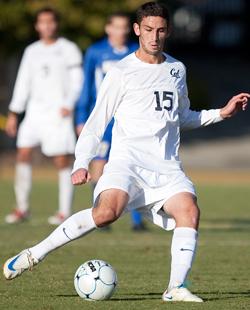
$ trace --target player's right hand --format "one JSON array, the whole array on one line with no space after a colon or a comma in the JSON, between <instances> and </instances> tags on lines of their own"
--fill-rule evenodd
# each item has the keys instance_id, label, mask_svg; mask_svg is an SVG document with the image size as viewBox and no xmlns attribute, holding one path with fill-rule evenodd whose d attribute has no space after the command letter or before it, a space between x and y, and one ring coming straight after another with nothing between
<instances>
[{"instance_id":1,"label":"player's right hand","mask_svg":"<svg viewBox=\"0 0 250 310\"><path fill-rule=\"evenodd\" d=\"M71 178L73 185L81 185L86 183L90 181L91 177L89 171L83 168L81 168L77 170L71 175Z\"/></svg>"},{"instance_id":2,"label":"player's right hand","mask_svg":"<svg viewBox=\"0 0 250 310\"><path fill-rule=\"evenodd\" d=\"M62 117L67 117L71 115L72 114L72 110L68 109L69 108L62 107L60 111Z\"/></svg>"},{"instance_id":3,"label":"player's right hand","mask_svg":"<svg viewBox=\"0 0 250 310\"><path fill-rule=\"evenodd\" d=\"M80 136L82 130L84 126L84 124L80 124L76 126L76 130L77 136Z\"/></svg>"},{"instance_id":4,"label":"player's right hand","mask_svg":"<svg viewBox=\"0 0 250 310\"><path fill-rule=\"evenodd\" d=\"M9 136L13 138L15 137L17 133L17 129L18 121L17 115L13 114L15 113L10 113L8 117L6 122L5 131L7 134Z\"/></svg>"}]
</instances>

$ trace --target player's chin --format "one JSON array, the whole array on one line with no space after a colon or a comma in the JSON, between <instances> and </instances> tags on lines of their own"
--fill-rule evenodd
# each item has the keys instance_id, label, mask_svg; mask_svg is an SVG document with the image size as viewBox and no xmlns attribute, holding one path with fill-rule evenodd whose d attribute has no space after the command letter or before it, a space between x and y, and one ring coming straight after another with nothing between
<instances>
[{"instance_id":1,"label":"player's chin","mask_svg":"<svg viewBox=\"0 0 250 310\"><path fill-rule=\"evenodd\" d=\"M151 56L156 56L160 54L162 51L161 49L157 47L158 48L154 47L156 48L152 48L148 49L148 54L153 55Z\"/></svg>"}]
</instances>

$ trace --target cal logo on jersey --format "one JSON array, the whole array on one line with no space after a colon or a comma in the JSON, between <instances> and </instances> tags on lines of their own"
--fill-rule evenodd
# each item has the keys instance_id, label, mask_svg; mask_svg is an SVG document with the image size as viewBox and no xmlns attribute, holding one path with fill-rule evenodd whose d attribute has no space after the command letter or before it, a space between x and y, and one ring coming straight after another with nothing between
<instances>
[{"instance_id":1,"label":"cal logo on jersey","mask_svg":"<svg viewBox=\"0 0 250 310\"><path fill-rule=\"evenodd\" d=\"M170 75L173 77L178 78L180 78L179 70L180 71L179 69L177 70L174 68L173 67L170 71Z\"/></svg>"}]
</instances>

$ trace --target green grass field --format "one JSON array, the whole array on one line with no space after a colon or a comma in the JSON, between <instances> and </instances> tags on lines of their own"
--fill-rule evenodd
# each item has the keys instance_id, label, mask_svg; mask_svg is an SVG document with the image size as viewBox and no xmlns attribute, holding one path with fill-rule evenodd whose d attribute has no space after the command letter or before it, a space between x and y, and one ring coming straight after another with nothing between
<instances>
[{"instance_id":1,"label":"green grass field","mask_svg":"<svg viewBox=\"0 0 250 310\"><path fill-rule=\"evenodd\" d=\"M202 212L199 247L195 263L189 279L189 285L193 292L201 296L205 300L204 304L182 303L168 304L161 302L161 295L166 286L169 274L171 233L166 232L148 223L149 232L133 234L130 230L130 222L129 217L124 217L114 224L111 232L103 232L97 231L58 250L50 255L47 259L31 272L27 272L21 277L13 281L7 281L2 277L0 281L0 309L30 309L34 310L75 309L127 309L133 309L138 310L151 309L250 309L250 210L249 206L250 196L250 185L224 185L218 184L210 185L198 184L199 202ZM12 185L10 180L3 180L0 184L1 207L0 212L0 255L1 265L10 256L16 254L19 250L32 245L48 234L52 229L47 223L47 217L55 211L57 203L57 185L55 181L35 181L31 198L32 210L32 218L29 222L13 226L7 226L4 222L4 216L14 204L14 199ZM98 302L87 302L78 297L73 287L73 276L78 266L85 261L92 258L96 258L105 260L112 264L117 271L119 283L116 293L110 301ZM89 186L77 188L74 206L75 211L89 206L90 196Z\"/></svg>"}]
</instances>

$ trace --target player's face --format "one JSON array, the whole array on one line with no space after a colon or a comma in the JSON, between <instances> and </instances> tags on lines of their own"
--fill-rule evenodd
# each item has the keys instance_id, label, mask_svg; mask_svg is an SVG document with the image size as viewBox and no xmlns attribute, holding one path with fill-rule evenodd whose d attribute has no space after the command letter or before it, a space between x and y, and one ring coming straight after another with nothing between
<instances>
[{"instance_id":1,"label":"player's face","mask_svg":"<svg viewBox=\"0 0 250 310\"><path fill-rule=\"evenodd\" d=\"M55 37L57 33L58 25L58 24L53 15L54 14L44 12L39 15L37 21L35 25L35 28L39 35L41 39L51 39Z\"/></svg>"},{"instance_id":2,"label":"player's face","mask_svg":"<svg viewBox=\"0 0 250 310\"><path fill-rule=\"evenodd\" d=\"M130 23L128 18L124 17L113 17L110 23L106 25L106 26L105 30L108 37L113 43L119 45L123 45L126 43L128 35L130 31Z\"/></svg>"},{"instance_id":3,"label":"player's face","mask_svg":"<svg viewBox=\"0 0 250 310\"><path fill-rule=\"evenodd\" d=\"M140 47L148 54L151 55L157 55L161 53L163 51L166 39L168 36L169 31L167 23L165 19L159 16L147 16L149 17L144 17L139 26L136 22L134 25L134 29L135 33L139 38Z\"/></svg>"}]
</instances>

